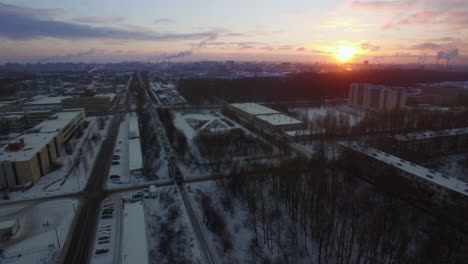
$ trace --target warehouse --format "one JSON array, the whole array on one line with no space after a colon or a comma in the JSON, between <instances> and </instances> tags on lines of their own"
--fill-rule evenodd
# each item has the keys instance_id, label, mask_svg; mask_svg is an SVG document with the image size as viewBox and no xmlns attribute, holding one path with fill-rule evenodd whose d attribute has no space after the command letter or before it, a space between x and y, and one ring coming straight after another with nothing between
<instances>
[{"instance_id":1,"label":"warehouse","mask_svg":"<svg viewBox=\"0 0 468 264\"><path fill-rule=\"evenodd\" d=\"M391 175L399 176L409 181L415 188L418 192L415 196L421 201L430 203L439 206L468 206L468 183L465 183L453 177L446 175L392 155L372 148L359 145L356 143L340 143L343 153L341 153L353 162L347 165L359 170L361 176L372 181L379 181L383 170ZM361 165L366 163L366 166Z\"/></svg>"},{"instance_id":2,"label":"warehouse","mask_svg":"<svg viewBox=\"0 0 468 264\"><path fill-rule=\"evenodd\" d=\"M262 125L274 129L280 129L285 131L292 130L301 130L305 128L305 124L301 121L294 119L275 110L255 103L238 103L229 105L229 109L234 112L241 117L254 122L258 122Z\"/></svg>"},{"instance_id":3,"label":"warehouse","mask_svg":"<svg viewBox=\"0 0 468 264\"><path fill-rule=\"evenodd\" d=\"M71 137L84 120L84 115L82 110L72 110L70 111L60 112L53 115L30 130L25 134L20 136L0 149L0 188L16 189L30 186L35 183L48 172L56 160L64 150L65 144Z\"/></svg>"}]
</instances>

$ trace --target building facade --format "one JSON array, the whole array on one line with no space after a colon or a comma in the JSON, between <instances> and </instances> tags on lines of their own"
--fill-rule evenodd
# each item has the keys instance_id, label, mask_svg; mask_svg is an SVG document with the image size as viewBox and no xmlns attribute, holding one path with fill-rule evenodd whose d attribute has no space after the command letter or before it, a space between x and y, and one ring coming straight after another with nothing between
<instances>
[{"instance_id":1,"label":"building facade","mask_svg":"<svg viewBox=\"0 0 468 264\"><path fill-rule=\"evenodd\" d=\"M407 93L405 88L380 85L376 85L365 83L352 83L350 86L348 99L351 106L371 110L389 110L400 109L406 105L406 101Z\"/></svg>"},{"instance_id":2,"label":"building facade","mask_svg":"<svg viewBox=\"0 0 468 264\"><path fill-rule=\"evenodd\" d=\"M391 184L392 179L398 180L396 177L407 180L416 192L404 192L403 195L416 199L426 205L437 208L449 207L462 208L468 207L468 184L449 176L421 166L411 162L373 148L362 146L355 143L342 143L340 145L342 150L341 155L345 156L350 162L344 165L352 170L356 171L362 177L374 182L381 182L385 180L387 186ZM398 189L404 189L405 186L398 185ZM390 179L382 179L386 174Z\"/></svg>"},{"instance_id":3,"label":"building facade","mask_svg":"<svg viewBox=\"0 0 468 264\"><path fill-rule=\"evenodd\" d=\"M34 184L42 177L53 167L56 160L64 151L66 143L78 128L83 124L84 118L84 114L81 109L77 110L66 111L57 113L50 117L11 142L0 149L0 189L17 189L26 188Z\"/></svg>"},{"instance_id":4,"label":"building facade","mask_svg":"<svg viewBox=\"0 0 468 264\"><path fill-rule=\"evenodd\" d=\"M63 98L62 103L63 109L71 109L84 108L86 115L98 115L110 113L112 101L110 96L94 97L88 96L90 97L76 97L64 99Z\"/></svg>"}]
</instances>

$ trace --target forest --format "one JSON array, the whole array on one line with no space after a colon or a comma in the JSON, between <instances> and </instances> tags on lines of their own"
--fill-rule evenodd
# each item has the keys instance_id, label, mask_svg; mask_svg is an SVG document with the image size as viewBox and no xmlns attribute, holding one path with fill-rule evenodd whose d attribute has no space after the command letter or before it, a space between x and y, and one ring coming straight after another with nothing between
<instances>
[{"instance_id":1,"label":"forest","mask_svg":"<svg viewBox=\"0 0 468 264\"><path fill-rule=\"evenodd\" d=\"M306 73L290 75L283 77L254 77L233 79L219 78L197 78L179 79L178 84L179 90L186 99L193 103L200 103L215 98L219 98L233 102L249 101L264 102L269 102L291 100L320 100L347 97L349 85L354 82L367 82L375 84L379 84L397 86L408 86L423 83L431 83L445 81L462 81L466 80L466 73L458 72L451 72L416 70L405 70L393 69L391 70L377 70L342 72L335 72L323 74L317 73Z\"/></svg>"}]
</instances>

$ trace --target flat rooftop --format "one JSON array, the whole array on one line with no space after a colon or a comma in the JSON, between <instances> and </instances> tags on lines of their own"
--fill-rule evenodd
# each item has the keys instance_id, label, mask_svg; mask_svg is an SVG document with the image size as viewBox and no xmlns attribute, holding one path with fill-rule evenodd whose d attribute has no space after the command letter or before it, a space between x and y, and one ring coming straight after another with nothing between
<instances>
[{"instance_id":1,"label":"flat rooftop","mask_svg":"<svg viewBox=\"0 0 468 264\"><path fill-rule=\"evenodd\" d=\"M247 113L253 115L258 115L273 114L277 114L281 113L275 110L261 105L256 103L234 103L236 104L231 104L231 106Z\"/></svg>"},{"instance_id":2,"label":"flat rooftop","mask_svg":"<svg viewBox=\"0 0 468 264\"><path fill-rule=\"evenodd\" d=\"M267 122L272 125L275 126L281 125L285 125L302 124L303 122L283 114L270 114L266 115L260 115L256 116L257 118Z\"/></svg>"},{"instance_id":3,"label":"flat rooftop","mask_svg":"<svg viewBox=\"0 0 468 264\"><path fill-rule=\"evenodd\" d=\"M116 94L114 93L104 93L102 94L96 94L94 97L102 98L109 97L112 102L116 96Z\"/></svg>"},{"instance_id":4,"label":"flat rooftop","mask_svg":"<svg viewBox=\"0 0 468 264\"><path fill-rule=\"evenodd\" d=\"M356 143L341 143L341 145L354 150L375 159L392 166L404 171L410 174L418 177L424 180L444 187L459 193L465 196L468 196L468 184L455 178L448 176L436 171L402 159L398 157L389 154L378 150L373 148L361 146Z\"/></svg>"},{"instance_id":5,"label":"flat rooftop","mask_svg":"<svg viewBox=\"0 0 468 264\"><path fill-rule=\"evenodd\" d=\"M56 133L35 133L31 134L25 134L16 138L14 141L10 141L10 143L17 142L21 139L23 139L25 143L25 147L17 151L11 151L6 149L8 145L8 143L0 149L0 161L12 161L10 162L19 161L25 161L29 160L48 144L56 135Z\"/></svg>"},{"instance_id":6,"label":"flat rooftop","mask_svg":"<svg viewBox=\"0 0 468 264\"><path fill-rule=\"evenodd\" d=\"M62 99L71 98L70 96L60 96L56 97L46 97L34 99L32 102L28 102L23 105L25 106L44 105L57 105L61 104L61 101Z\"/></svg>"},{"instance_id":7,"label":"flat rooftop","mask_svg":"<svg viewBox=\"0 0 468 264\"><path fill-rule=\"evenodd\" d=\"M38 124L33 128L31 130L36 132L47 133L54 132L58 132L63 129L66 125L83 113L81 109L79 110L67 111L67 110L59 112L53 114L47 119Z\"/></svg>"},{"instance_id":8,"label":"flat rooftop","mask_svg":"<svg viewBox=\"0 0 468 264\"><path fill-rule=\"evenodd\" d=\"M131 171L141 169L143 168L143 159L142 154L141 143L139 138L134 138L129 140L129 170Z\"/></svg>"},{"instance_id":9,"label":"flat rooftop","mask_svg":"<svg viewBox=\"0 0 468 264\"><path fill-rule=\"evenodd\" d=\"M138 117L135 113L131 113L129 116L129 138L139 138L140 136L140 134L138 122Z\"/></svg>"},{"instance_id":10,"label":"flat rooftop","mask_svg":"<svg viewBox=\"0 0 468 264\"><path fill-rule=\"evenodd\" d=\"M21 135L14 139L8 142L9 143L17 142L21 139L23 139L25 143L25 147L17 151L11 151L6 149L8 145L8 143L0 149L0 161L23 161L30 160L35 155L57 136L60 131L74 119L79 116L82 110L74 110L72 111L65 111L56 113L50 117L56 117L56 119L48 119L43 121L30 130L28 130L33 132Z\"/></svg>"},{"instance_id":11,"label":"flat rooftop","mask_svg":"<svg viewBox=\"0 0 468 264\"><path fill-rule=\"evenodd\" d=\"M145 227L146 225L144 217L144 210L142 202L128 203L124 203L123 234L122 264L148 264L148 253L146 228Z\"/></svg>"},{"instance_id":12,"label":"flat rooftop","mask_svg":"<svg viewBox=\"0 0 468 264\"><path fill-rule=\"evenodd\" d=\"M468 127L464 128L460 128L443 130L428 131L405 134L396 135L395 138L396 139L400 141L408 141L415 140L432 138L457 135L468 134Z\"/></svg>"}]
</instances>

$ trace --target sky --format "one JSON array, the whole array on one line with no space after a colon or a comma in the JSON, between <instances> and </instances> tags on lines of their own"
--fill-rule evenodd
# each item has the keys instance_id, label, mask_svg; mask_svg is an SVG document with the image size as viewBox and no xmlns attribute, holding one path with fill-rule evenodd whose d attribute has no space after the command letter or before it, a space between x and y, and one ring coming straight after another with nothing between
<instances>
[{"instance_id":1,"label":"sky","mask_svg":"<svg viewBox=\"0 0 468 264\"><path fill-rule=\"evenodd\" d=\"M177 61L217 60L260 61L284 61L313 63L346 62L360 62L367 60L371 63L409 63L430 64L435 63L468 64L468 0L242 0L42 0L0 0L0 63L13 62L83 62L158 61L164 60ZM347 52L349 56L339 56L342 51Z\"/></svg>"}]
</instances>

